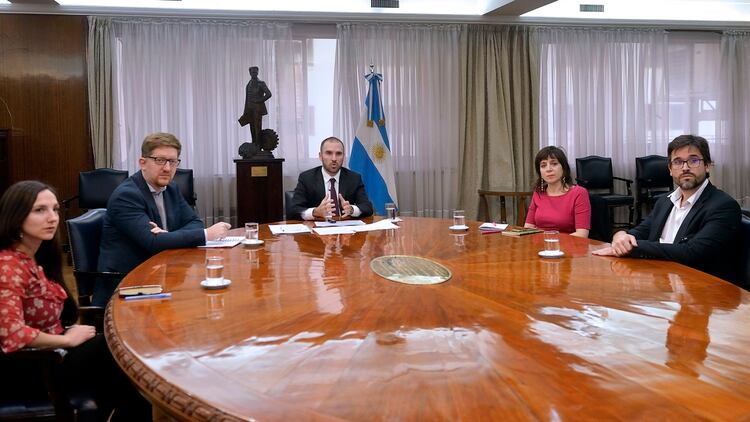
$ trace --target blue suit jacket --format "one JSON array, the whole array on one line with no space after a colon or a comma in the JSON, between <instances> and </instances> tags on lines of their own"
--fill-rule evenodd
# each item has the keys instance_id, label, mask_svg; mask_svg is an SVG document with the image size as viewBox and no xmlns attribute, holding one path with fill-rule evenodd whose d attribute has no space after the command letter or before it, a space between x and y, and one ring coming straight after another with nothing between
<instances>
[{"instance_id":1,"label":"blue suit jacket","mask_svg":"<svg viewBox=\"0 0 750 422\"><path fill-rule=\"evenodd\" d=\"M733 283L738 283L739 253L741 242L739 237L741 216L739 204L731 197L709 183L684 220L678 231L672 244L658 243L667 219L674 205L665 194L658 200L649 216L639 225L627 232L636 238L638 246L631 251L631 256L675 261L708 273Z\"/></svg>"},{"instance_id":2,"label":"blue suit jacket","mask_svg":"<svg viewBox=\"0 0 750 422\"><path fill-rule=\"evenodd\" d=\"M169 249L197 247L205 244L204 225L195 212L185 201L174 182L163 192L169 232L156 235L152 234L149 222L153 222L163 227L154 199L140 171L138 171L116 188L108 201L106 214L104 219L98 264L98 271L128 272L158 252Z\"/></svg>"},{"instance_id":3,"label":"blue suit jacket","mask_svg":"<svg viewBox=\"0 0 750 422\"><path fill-rule=\"evenodd\" d=\"M306 209L317 207L326 195L328 189L324 185L322 171L322 165L301 173L298 179L298 183L295 189L291 207L292 215L286 218L290 220L295 219L301 219L301 215ZM360 218L367 217L373 215L373 207L368 197L360 174L342 167L340 171L339 192L347 202L353 205L357 205L361 212Z\"/></svg>"}]
</instances>

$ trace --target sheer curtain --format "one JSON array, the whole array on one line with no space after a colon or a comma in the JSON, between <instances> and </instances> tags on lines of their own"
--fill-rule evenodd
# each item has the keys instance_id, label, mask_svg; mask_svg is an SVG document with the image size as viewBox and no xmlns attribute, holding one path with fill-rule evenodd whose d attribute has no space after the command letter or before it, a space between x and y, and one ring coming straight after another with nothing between
<instances>
[{"instance_id":1,"label":"sheer curtain","mask_svg":"<svg viewBox=\"0 0 750 422\"><path fill-rule=\"evenodd\" d=\"M183 144L181 167L194 169L199 213L208 224L224 220L236 225L234 206L236 202L235 158L239 158L237 151L240 144L251 139L249 129L240 127L237 120L242 113L249 66L259 65L261 78L270 88L274 97L267 103L268 115L264 117L263 127L276 129L281 140L276 156L289 157L293 162L297 154L296 119L289 116L296 116L294 64L290 25L286 23L210 20L184 20L133 18L117 18L112 20L114 39L113 77L114 85L114 167L137 171L141 144L145 135L159 131L174 133Z\"/></svg>"},{"instance_id":2,"label":"sheer curtain","mask_svg":"<svg viewBox=\"0 0 750 422\"><path fill-rule=\"evenodd\" d=\"M376 72L383 74L382 90L386 127L388 132L396 174L399 207L403 215L446 217L458 203L459 124L458 105L459 37L460 25L398 24L352 24L338 24L334 92L334 129L350 150L355 133L362 117L367 86L364 75L369 72L369 65L374 63Z\"/></svg>"},{"instance_id":3,"label":"sheer curtain","mask_svg":"<svg viewBox=\"0 0 750 422\"><path fill-rule=\"evenodd\" d=\"M669 137L669 112L667 34L664 30L569 28L537 28L534 33L540 52L540 146L555 145L564 147L573 168L575 158L590 155L598 155L612 158L615 175L632 179L635 174L634 157L652 154L665 155Z\"/></svg>"}]
</instances>

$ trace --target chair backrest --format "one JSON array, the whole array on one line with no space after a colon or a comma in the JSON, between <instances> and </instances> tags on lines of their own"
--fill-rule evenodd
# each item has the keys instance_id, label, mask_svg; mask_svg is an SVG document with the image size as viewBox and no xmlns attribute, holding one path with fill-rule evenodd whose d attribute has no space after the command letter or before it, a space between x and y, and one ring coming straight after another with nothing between
<instances>
[{"instance_id":1,"label":"chair backrest","mask_svg":"<svg viewBox=\"0 0 750 422\"><path fill-rule=\"evenodd\" d=\"M480 212L479 219L484 218L488 220L496 220L500 222L513 223L507 220L511 204L516 204L514 209L516 218L515 225L523 226L526 218L526 213L532 196L532 192L509 192L482 190L477 190L481 200L480 207ZM493 219L491 215L490 198L498 198L500 213L499 219Z\"/></svg>"},{"instance_id":2,"label":"chair backrest","mask_svg":"<svg viewBox=\"0 0 750 422\"><path fill-rule=\"evenodd\" d=\"M66 221L67 226L74 273L92 273L97 272L97 267L100 249L99 249L104 218L106 213L106 209L101 208L97 209L93 209L78 217ZM79 297L93 295L93 284L96 280L92 277L80 277L76 274L76 280Z\"/></svg>"},{"instance_id":3,"label":"chair backrest","mask_svg":"<svg viewBox=\"0 0 750 422\"><path fill-rule=\"evenodd\" d=\"M649 156L635 158L636 170L636 181L639 192L642 189L658 189L671 190L673 187L673 180L669 172L669 162L667 156L651 155Z\"/></svg>"},{"instance_id":4,"label":"chair backrest","mask_svg":"<svg viewBox=\"0 0 750 422\"><path fill-rule=\"evenodd\" d=\"M183 197L190 206L195 207L197 198L194 188L194 178L192 169L188 169L178 168L175 174L174 181L178 187Z\"/></svg>"},{"instance_id":5,"label":"chair backrest","mask_svg":"<svg viewBox=\"0 0 750 422\"><path fill-rule=\"evenodd\" d=\"M294 194L293 190L289 191L285 191L284 196L284 200L285 218L288 219L290 215L291 217L292 212L290 208Z\"/></svg>"},{"instance_id":6,"label":"chair backrest","mask_svg":"<svg viewBox=\"0 0 750 422\"><path fill-rule=\"evenodd\" d=\"M612 238L612 223L610 216L609 208L606 200L601 196L589 193L589 197L591 209L591 228L589 232L589 238L606 242L610 242Z\"/></svg>"},{"instance_id":7,"label":"chair backrest","mask_svg":"<svg viewBox=\"0 0 750 422\"><path fill-rule=\"evenodd\" d=\"M743 243L743 248L741 254L741 273L744 283L743 288L750 289L750 217L742 215L741 220L741 235Z\"/></svg>"},{"instance_id":8,"label":"chair backrest","mask_svg":"<svg viewBox=\"0 0 750 422\"><path fill-rule=\"evenodd\" d=\"M576 158L576 172L578 184L589 190L607 190L612 194L614 190L613 172L611 158L596 156L588 156L581 158Z\"/></svg>"},{"instance_id":9,"label":"chair backrest","mask_svg":"<svg viewBox=\"0 0 750 422\"><path fill-rule=\"evenodd\" d=\"M108 200L115 188L128 178L128 171L108 168L101 168L90 171L80 172L79 177L79 208L86 209L105 208Z\"/></svg>"}]
</instances>

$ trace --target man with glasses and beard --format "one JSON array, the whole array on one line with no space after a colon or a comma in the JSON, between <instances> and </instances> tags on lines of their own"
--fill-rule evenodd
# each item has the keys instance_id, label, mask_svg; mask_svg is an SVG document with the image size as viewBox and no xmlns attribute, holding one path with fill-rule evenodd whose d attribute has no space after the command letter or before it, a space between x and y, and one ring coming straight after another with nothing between
<instances>
[{"instance_id":1,"label":"man with glasses and beard","mask_svg":"<svg viewBox=\"0 0 750 422\"><path fill-rule=\"evenodd\" d=\"M707 141L703 137L692 135L682 135L677 137L668 145L669 171L678 188L658 200L649 216L638 226L627 231L619 231L614 235L611 246L592 252L596 255L659 259L675 261L737 284L742 284L739 275L739 267L741 240L739 236L740 230L741 214L739 205L731 196L713 186L708 179L713 166Z\"/></svg>"}]
</instances>

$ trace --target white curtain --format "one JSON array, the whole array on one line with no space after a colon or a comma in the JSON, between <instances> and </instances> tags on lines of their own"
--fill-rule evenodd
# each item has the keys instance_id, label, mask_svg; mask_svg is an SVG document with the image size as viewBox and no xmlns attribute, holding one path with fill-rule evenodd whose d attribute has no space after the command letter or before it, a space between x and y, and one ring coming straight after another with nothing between
<instances>
[{"instance_id":1,"label":"white curtain","mask_svg":"<svg viewBox=\"0 0 750 422\"><path fill-rule=\"evenodd\" d=\"M726 32L721 38L720 59L721 70L716 80L721 82L718 106L719 116L717 127L717 147L712 146L712 159L717 163L711 177L721 181L723 190L741 201L742 206L750 208L750 32Z\"/></svg>"},{"instance_id":2,"label":"white curtain","mask_svg":"<svg viewBox=\"0 0 750 422\"><path fill-rule=\"evenodd\" d=\"M183 145L181 168L193 168L198 199L198 211L208 225L218 221L227 221L235 225L236 184L234 159L239 158L237 151L240 144L250 140L249 128L240 128L237 120L242 113L249 66L259 66L261 79L270 87L274 97L267 103L268 115L264 117L263 127L275 129L282 141L274 156L288 158L284 170L296 173L297 144L294 63L290 24L286 23L210 20L183 20L132 18L113 18L115 112L113 161L114 167L137 171L142 139L149 133L163 131L175 134Z\"/></svg>"},{"instance_id":3,"label":"white curtain","mask_svg":"<svg viewBox=\"0 0 750 422\"><path fill-rule=\"evenodd\" d=\"M458 201L459 129L458 97L459 45L460 25L394 24L352 24L338 24L334 93L334 129L349 151L362 115L367 87L364 75L370 71L369 64L375 64L375 71L383 75L382 90L386 126L390 142L395 171L400 213L406 215L447 217Z\"/></svg>"},{"instance_id":4,"label":"white curtain","mask_svg":"<svg viewBox=\"0 0 750 422\"><path fill-rule=\"evenodd\" d=\"M665 155L669 137L669 98L666 74L668 69L667 34L662 30L567 28L537 28L535 36L540 52L540 146L557 145L566 150L571 166L575 166L575 158L593 155L611 157L615 176L633 179L635 175L635 157L653 154Z\"/></svg>"}]
</instances>

